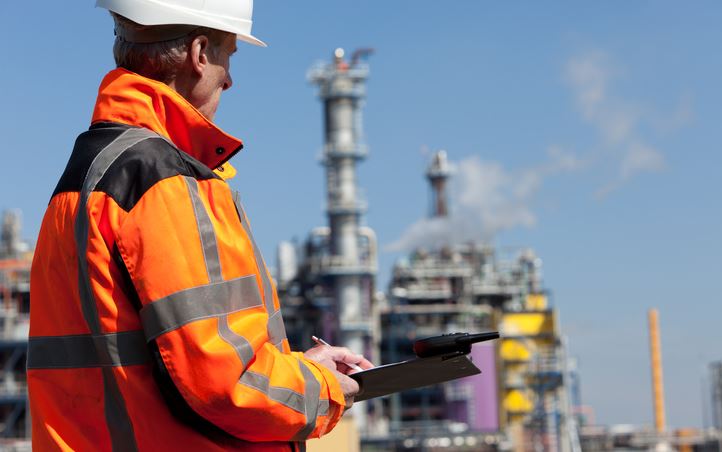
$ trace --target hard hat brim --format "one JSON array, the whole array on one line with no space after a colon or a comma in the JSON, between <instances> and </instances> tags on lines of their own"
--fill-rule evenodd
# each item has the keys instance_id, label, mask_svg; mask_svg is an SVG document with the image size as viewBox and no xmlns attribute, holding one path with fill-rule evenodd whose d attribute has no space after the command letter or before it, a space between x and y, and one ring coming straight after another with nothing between
<instances>
[{"instance_id":1,"label":"hard hat brim","mask_svg":"<svg viewBox=\"0 0 722 452\"><path fill-rule=\"evenodd\" d=\"M251 44L261 47L267 47L267 44L252 35L248 35L244 34L236 33L236 39Z\"/></svg>"},{"instance_id":2,"label":"hard hat brim","mask_svg":"<svg viewBox=\"0 0 722 452\"><path fill-rule=\"evenodd\" d=\"M256 46L267 47L265 43L254 36L250 33L252 21L243 19L214 16L202 15L187 9L182 9L169 13L168 8L153 2L143 2L139 0L96 0L96 6L110 10L139 24L148 26L159 25L191 25L207 27L235 34L237 39Z\"/></svg>"}]
</instances>

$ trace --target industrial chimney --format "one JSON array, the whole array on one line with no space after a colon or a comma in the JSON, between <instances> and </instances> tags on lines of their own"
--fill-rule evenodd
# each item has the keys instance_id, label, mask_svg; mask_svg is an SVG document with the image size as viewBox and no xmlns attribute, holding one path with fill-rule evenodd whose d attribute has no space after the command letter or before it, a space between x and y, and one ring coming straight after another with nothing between
<instances>
[{"instance_id":1,"label":"industrial chimney","mask_svg":"<svg viewBox=\"0 0 722 452\"><path fill-rule=\"evenodd\" d=\"M447 189L447 181L451 172L447 157L446 150L439 150L433 156L432 161L426 173L427 178L431 186L432 193L431 202L431 218L449 216Z\"/></svg>"}]
</instances>

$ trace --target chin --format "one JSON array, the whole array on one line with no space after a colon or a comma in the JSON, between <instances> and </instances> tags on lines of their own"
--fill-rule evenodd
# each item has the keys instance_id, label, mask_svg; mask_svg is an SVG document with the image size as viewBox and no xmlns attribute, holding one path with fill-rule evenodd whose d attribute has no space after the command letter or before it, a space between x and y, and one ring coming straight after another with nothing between
<instances>
[{"instance_id":1,"label":"chin","mask_svg":"<svg viewBox=\"0 0 722 452\"><path fill-rule=\"evenodd\" d=\"M212 121L214 118L216 114L218 107L218 102L216 102L208 106L204 109L200 111L205 115L207 119L208 119Z\"/></svg>"}]
</instances>

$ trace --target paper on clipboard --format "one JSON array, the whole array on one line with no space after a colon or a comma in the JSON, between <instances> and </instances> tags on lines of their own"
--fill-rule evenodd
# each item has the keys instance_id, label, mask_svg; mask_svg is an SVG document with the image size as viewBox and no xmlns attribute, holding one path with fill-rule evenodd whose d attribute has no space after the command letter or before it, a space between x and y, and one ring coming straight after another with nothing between
<instances>
[{"instance_id":1,"label":"paper on clipboard","mask_svg":"<svg viewBox=\"0 0 722 452\"><path fill-rule=\"evenodd\" d=\"M415 359L376 367L365 371L348 375L359 383L360 391L354 398L355 401L361 401L406 390L444 382L482 373L465 354L448 357L439 356Z\"/></svg>"}]
</instances>

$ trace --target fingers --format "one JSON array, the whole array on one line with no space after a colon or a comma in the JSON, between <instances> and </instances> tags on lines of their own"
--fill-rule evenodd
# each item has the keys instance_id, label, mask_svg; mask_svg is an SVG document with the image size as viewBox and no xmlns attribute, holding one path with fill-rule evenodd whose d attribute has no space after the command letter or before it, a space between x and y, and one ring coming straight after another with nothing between
<instances>
[{"instance_id":1,"label":"fingers","mask_svg":"<svg viewBox=\"0 0 722 452\"><path fill-rule=\"evenodd\" d=\"M364 370L370 369L374 367L375 367L372 363L361 355L356 355L362 358L358 361L353 363L360 367Z\"/></svg>"},{"instance_id":2,"label":"fingers","mask_svg":"<svg viewBox=\"0 0 722 452\"><path fill-rule=\"evenodd\" d=\"M345 405L346 409L350 408L354 402L354 398L358 393L360 389L358 382L348 376L359 371L351 366L357 366L365 370L374 367L372 363L359 354L352 353L348 348L327 346L315 346L304 353L305 358L318 362L331 370L339 381L345 400Z\"/></svg>"},{"instance_id":3,"label":"fingers","mask_svg":"<svg viewBox=\"0 0 722 452\"><path fill-rule=\"evenodd\" d=\"M368 369L373 368L373 365L367 360L360 355L350 355L346 357L345 356L344 361L336 362L337 370L340 372L349 375Z\"/></svg>"},{"instance_id":4,"label":"fingers","mask_svg":"<svg viewBox=\"0 0 722 452\"><path fill-rule=\"evenodd\" d=\"M346 347L328 347L333 349L331 358L338 363L352 364L360 367L365 370L375 366L369 361L361 354L354 353Z\"/></svg>"},{"instance_id":5,"label":"fingers","mask_svg":"<svg viewBox=\"0 0 722 452\"><path fill-rule=\"evenodd\" d=\"M354 401L354 398L358 393L360 389L359 385L356 381L349 377L343 374L338 372L334 372L334 374L338 380L340 384L342 392L343 392L346 405L345 405L347 409L350 408Z\"/></svg>"},{"instance_id":6,"label":"fingers","mask_svg":"<svg viewBox=\"0 0 722 452\"><path fill-rule=\"evenodd\" d=\"M335 361L329 357L324 349L328 347L318 347L318 346L310 349L303 354L305 358L316 362L331 370L336 370L337 366Z\"/></svg>"},{"instance_id":7,"label":"fingers","mask_svg":"<svg viewBox=\"0 0 722 452\"><path fill-rule=\"evenodd\" d=\"M350 363L354 361L355 357L360 356L352 352L347 347L325 346L329 354L330 358L337 362L343 362Z\"/></svg>"},{"instance_id":8,"label":"fingers","mask_svg":"<svg viewBox=\"0 0 722 452\"><path fill-rule=\"evenodd\" d=\"M331 369L336 370L344 374L348 374L358 372L360 367L363 371L375 366L362 355L354 353L346 347L338 347L322 345L314 347L304 353L305 357L318 362Z\"/></svg>"},{"instance_id":9,"label":"fingers","mask_svg":"<svg viewBox=\"0 0 722 452\"><path fill-rule=\"evenodd\" d=\"M334 362L353 362L355 354L345 347L336 347L323 345L314 347L306 352L305 355L315 360L320 361L326 359L328 359Z\"/></svg>"},{"instance_id":10,"label":"fingers","mask_svg":"<svg viewBox=\"0 0 722 452\"><path fill-rule=\"evenodd\" d=\"M351 368L356 372L362 370L366 370L374 367L375 366L362 355L358 354L351 353L344 356L341 362Z\"/></svg>"},{"instance_id":11,"label":"fingers","mask_svg":"<svg viewBox=\"0 0 722 452\"><path fill-rule=\"evenodd\" d=\"M351 375L355 373L360 372L360 367L356 366L352 367L350 365L343 363L336 363L336 370L341 373L345 375Z\"/></svg>"}]
</instances>

